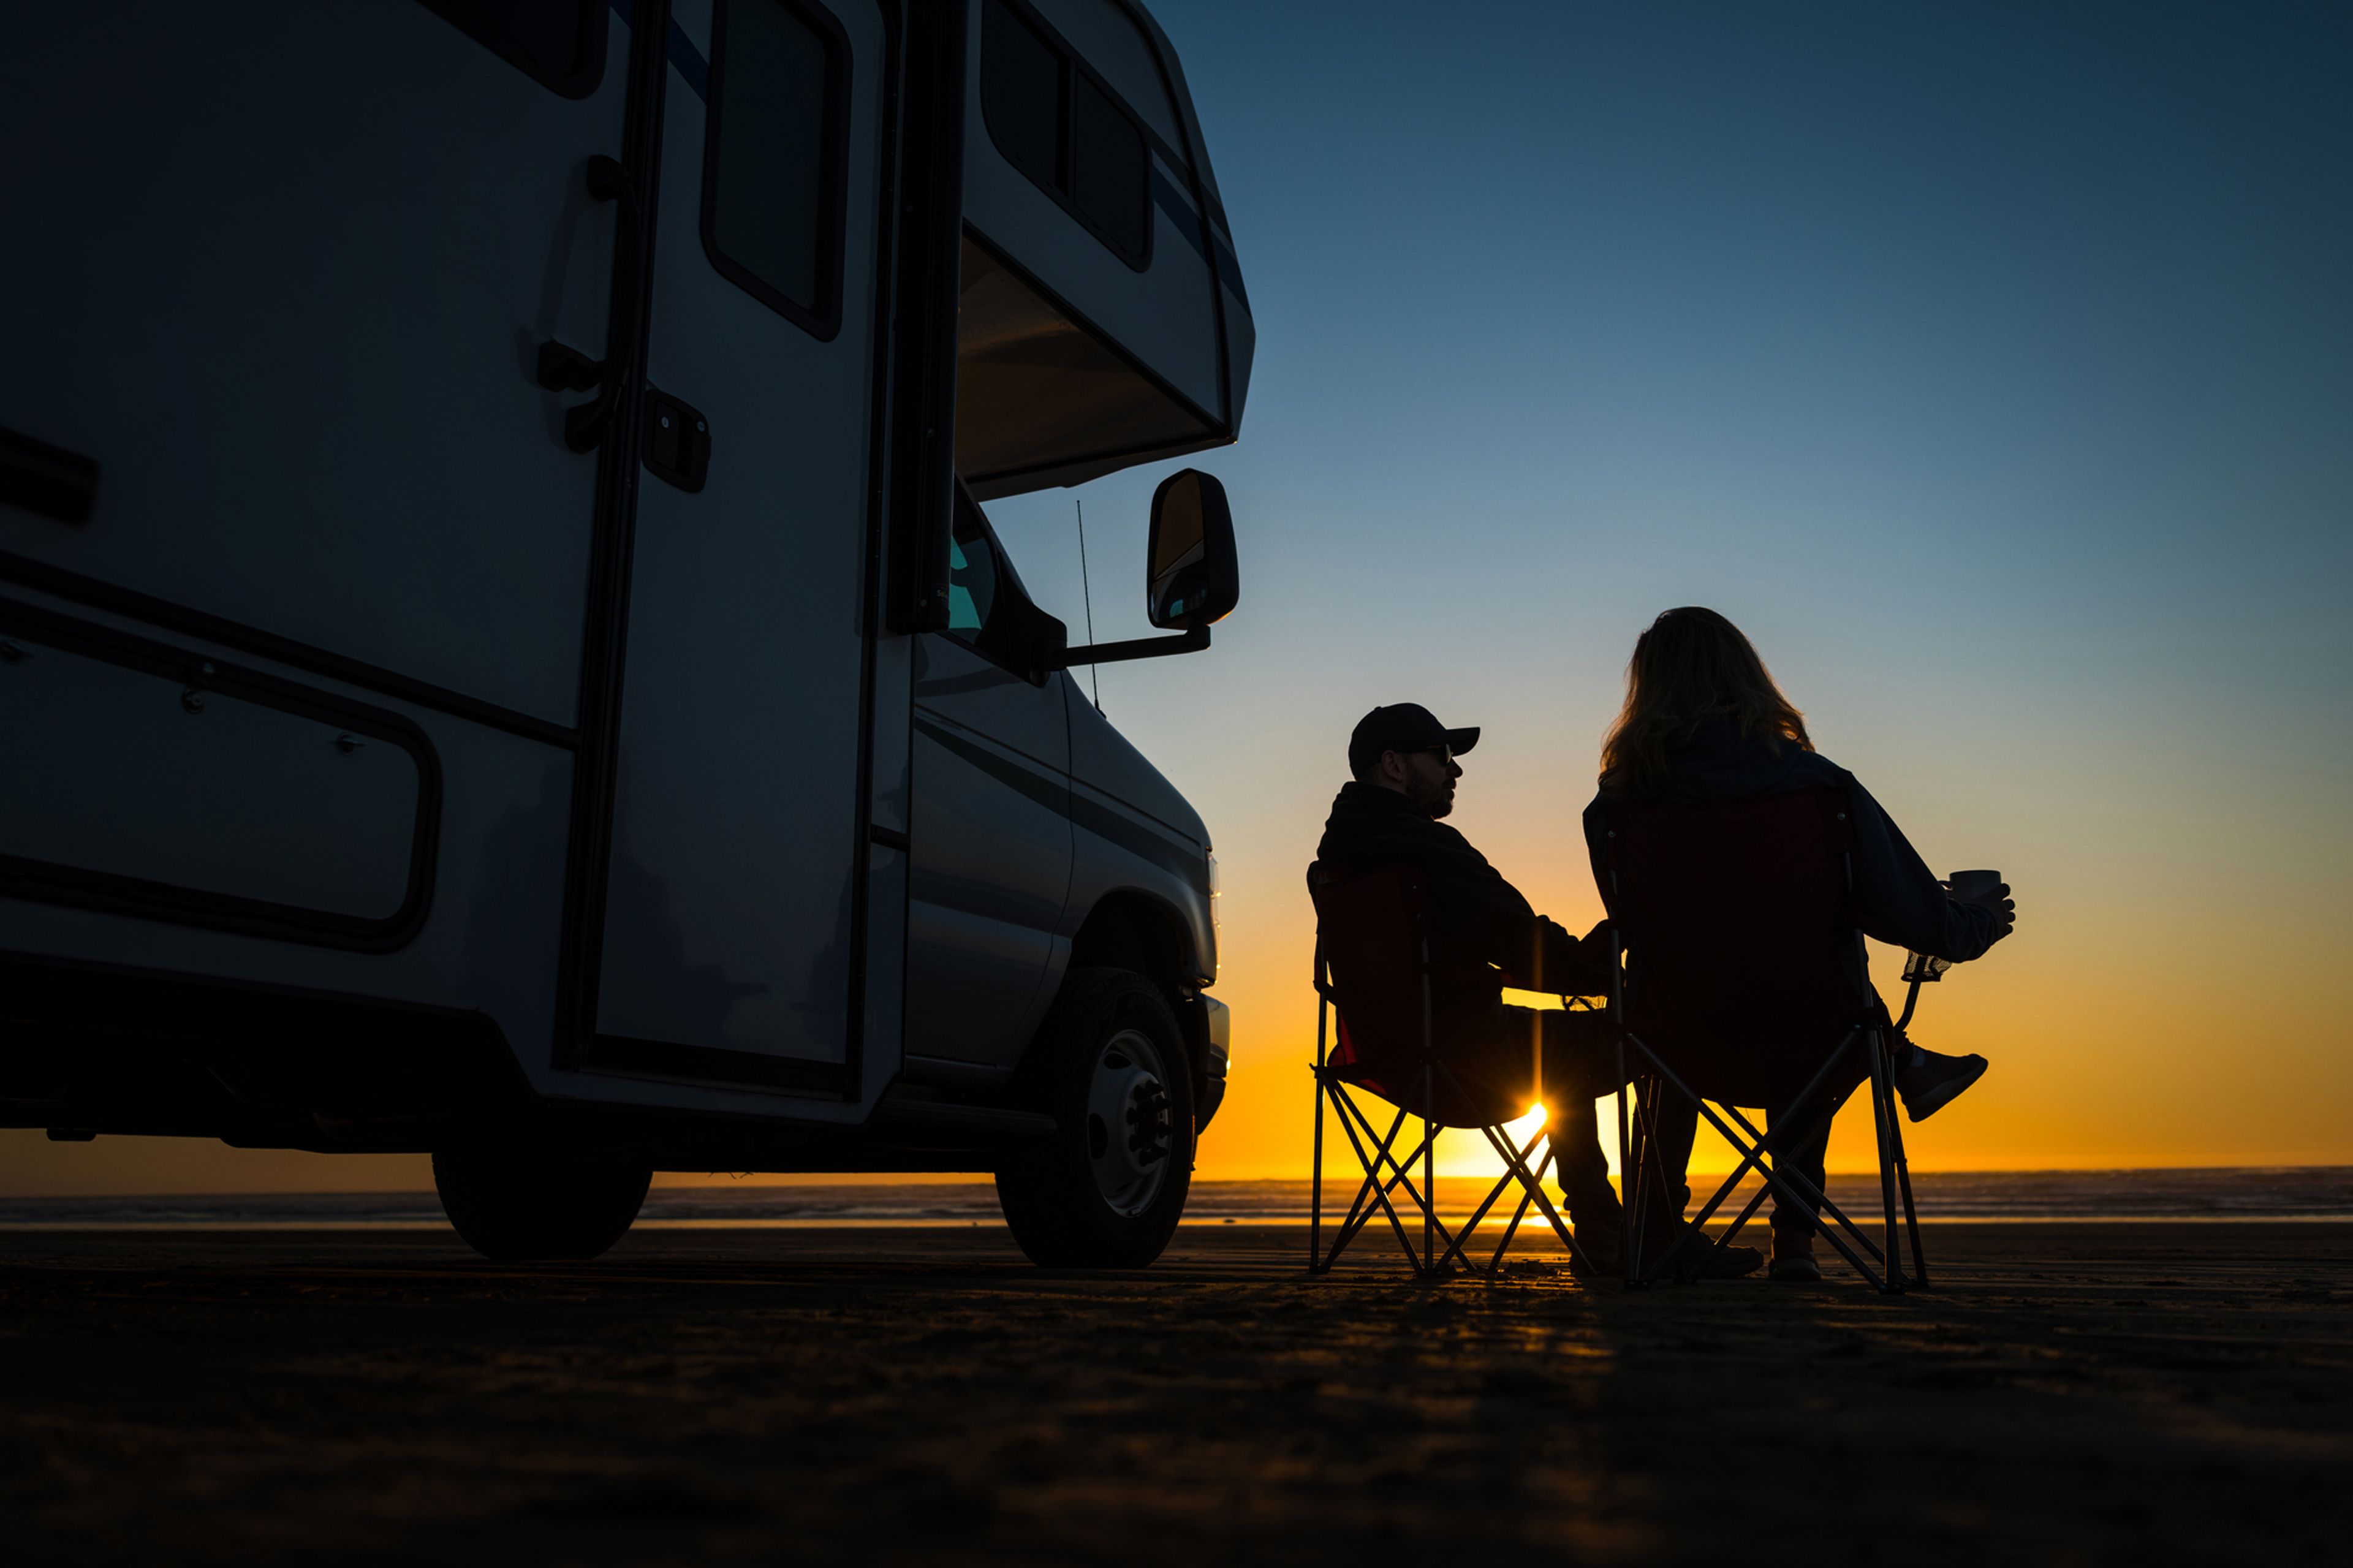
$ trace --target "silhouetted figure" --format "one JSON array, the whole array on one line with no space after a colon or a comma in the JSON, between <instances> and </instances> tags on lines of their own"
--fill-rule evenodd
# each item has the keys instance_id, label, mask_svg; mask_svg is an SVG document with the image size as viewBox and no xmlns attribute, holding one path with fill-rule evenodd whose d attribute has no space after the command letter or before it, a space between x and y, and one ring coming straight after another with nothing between
<instances>
[{"instance_id":1,"label":"silhouetted figure","mask_svg":"<svg viewBox=\"0 0 2353 1568\"><path fill-rule=\"evenodd\" d=\"M1599 926L1581 941L1543 916L1456 830L1444 825L1462 768L1454 760L1476 744L1479 728L1448 729L1419 704L1377 707L1358 723L1348 745L1352 781L1339 791L1316 854L1326 868L1406 862L1419 870L1425 892L1432 964L1432 1044L1473 1101L1467 1120L1492 1123L1514 1120L1529 1107L1532 1057L1542 1057L1542 1089L1566 1203L1578 1239L1604 1270L1617 1266L1621 1242L1620 1207L1599 1142L1593 1101L1617 1089L1616 1058L1602 1015L1506 1006L1504 987L1593 997L1607 990L1609 953Z\"/></svg>"},{"instance_id":2,"label":"silhouetted figure","mask_svg":"<svg viewBox=\"0 0 2353 1568\"><path fill-rule=\"evenodd\" d=\"M1969 898L1951 895L1859 781L1814 750L1800 713L1779 690L1747 638L1725 617L1704 607L1666 610L1638 640L1629 668L1625 705L1603 743L1599 796L1586 813L1587 834L1599 878L1603 850L1597 839L1597 808L1609 802L1689 804L1725 802L1821 787L1845 790L1854 819L1854 900L1857 921L1865 934L1909 950L1957 962L1977 958L2013 929L2014 909L2006 882ZM1893 1051L1895 1086L1912 1121L1925 1120L1972 1085L1988 1067L1983 1056L1943 1056L1900 1040ZM1819 1211L1784 1204L1777 1197L1772 1218L1775 1279L1819 1279L1811 1248ZM1697 1108L1670 1089L1660 1117L1660 1153L1672 1186L1680 1185L1695 1131ZM1790 1166L1820 1185L1829 1131L1826 1123L1820 1137L1787 1153Z\"/></svg>"}]
</instances>

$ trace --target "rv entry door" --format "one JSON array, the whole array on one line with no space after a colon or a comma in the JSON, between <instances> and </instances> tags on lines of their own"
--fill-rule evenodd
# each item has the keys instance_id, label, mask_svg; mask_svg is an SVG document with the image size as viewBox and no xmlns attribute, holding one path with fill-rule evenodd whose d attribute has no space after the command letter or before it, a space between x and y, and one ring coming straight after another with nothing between
<instances>
[{"instance_id":1,"label":"rv entry door","mask_svg":"<svg viewBox=\"0 0 2353 1568\"><path fill-rule=\"evenodd\" d=\"M862 922L861 761L867 739L868 614L881 108L888 63L883 20L870 0L678 0L670 30L647 360L649 383L628 615L610 864L590 1066L822 1095L854 1093Z\"/></svg>"}]
</instances>

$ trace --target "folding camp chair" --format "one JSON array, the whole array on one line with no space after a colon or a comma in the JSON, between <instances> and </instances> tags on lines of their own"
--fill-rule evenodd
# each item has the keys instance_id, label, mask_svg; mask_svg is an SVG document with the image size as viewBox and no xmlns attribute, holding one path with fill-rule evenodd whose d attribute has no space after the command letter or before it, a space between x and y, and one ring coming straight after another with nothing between
<instances>
[{"instance_id":1,"label":"folding camp chair","mask_svg":"<svg viewBox=\"0 0 2353 1568\"><path fill-rule=\"evenodd\" d=\"M1752 1169L1765 1182L1715 1245L1727 1247L1771 1192L1782 1203L1820 1208L1822 1237L1875 1289L1890 1293L1928 1284L1892 1082L1891 1055L1902 1034L1870 985L1853 910L1852 811L1845 791L1813 790L1715 805L1604 806L1592 827L1595 867L1611 920L1617 952L1609 1006L1620 1043L1644 1084L1630 1128L1623 1092L1620 1097L1620 1171L1634 1173L1627 1184L1627 1282L1645 1284L1666 1262L1644 1252L1645 1210L1655 1202L1679 1212L1658 1152L1660 1107L1667 1089L1687 1097L1739 1156L1735 1170L1694 1219L1694 1229L1717 1213ZM1867 1082L1875 1121L1883 1225L1881 1245L1783 1157L1819 1137L1858 1087ZM1740 1108L1767 1109L1771 1131L1761 1134ZM1898 1210L1912 1259L1908 1274L1899 1259Z\"/></svg>"},{"instance_id":2,"label":"folding camp chair","mask_svg":"<svg viewBox=\"0 0 2353 1568\"><path fill-rule=\"evenodd\" d=\"M1409 864L1330 868L1319 863L1309 868L1309 888L1318 918L1314 981L1319 996L1309 1270L1324 1273L1376 1214L1385 1218L1417 1274L1427 1278L1473 1268L1465 1251L1478 1226L1505 1194L1518 1187L1519 1203L1483 1272L1492 1279L1531 1206L1536 1207L1582 1270L1592 1266L1543 1188L1542 1177L1555 1152L1544 1126L1520 1143L1504 1123L1489 1121L1472 1109L1474 1100L1441 1057L1432 1035L1432 963L1422 882ZM1460 1227L1449 1227L1437 1215L1434 1161L1437 1135L1447 1127L1477 1127L1505 1163L1505 1173ZM1327 1103L1356 1155L1364 1178L1328 1248L1324 1246L1323 1172ZM1358 1094L1384 1100L1395 1111L1383 1133ZM1393 1198L1401 1194L1409 1215L1418 1209L1421 1233L1419 1249ZM1532 1037L1530 1086L1541 1084L1541 1035ZM1420 1132L1400 1156L1399 1138L1418 1120Z\"/></svg>"}]
</instances>

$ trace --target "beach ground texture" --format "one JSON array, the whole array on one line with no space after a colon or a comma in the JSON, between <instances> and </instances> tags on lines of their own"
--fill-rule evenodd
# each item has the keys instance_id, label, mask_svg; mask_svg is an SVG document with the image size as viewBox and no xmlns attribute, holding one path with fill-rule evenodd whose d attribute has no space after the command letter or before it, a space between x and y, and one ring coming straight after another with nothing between
<instances>
[{"instance_id":1,"label":"beach ground texture","mask_svg":"<svg viewBox=\"0 0 2353 1568\"><path fill-rule=\"evenodd\" d=\"M0 1513L16 1562L604 1563L777 1561L1136 1563L1518 1561L2338 1562L2353 1550L2353 1224L1936 1224L1930 1232L1933 1291L1882 1300L1852 1281L1586 1289L1536 1248L1501 1283L1416 1284L1375 1247L1325 1279L1303 1275L1302 1227L1191 1226L1151 1271L1094 1276L1029 1268L999 1228L641 1230L597 1264L521 1268L483 1265L444 1232L6 1232L0 1243Z\"/></svg>"}]
</instances>

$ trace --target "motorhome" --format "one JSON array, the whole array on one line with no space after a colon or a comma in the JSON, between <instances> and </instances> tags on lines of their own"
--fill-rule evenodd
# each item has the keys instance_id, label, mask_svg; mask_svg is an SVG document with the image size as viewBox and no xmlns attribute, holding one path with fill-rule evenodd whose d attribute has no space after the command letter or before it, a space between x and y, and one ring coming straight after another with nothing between
<instances>
[{"instance_id":1,"label":"motorhome","mask_svg":"<svg viewBox=\"0 0 2353 1568\"><path fill-rule=\"evenodd\" d=\"M1252 360L1252 320L1192 101L1167 37L1134 0L359 0L280 8L115 3L26 9L0 56L0 1123L66 1140L145 1133L318 1151L425 1152L459 1234L496 1258L594 1257L627 1231L655 1172L987 1172L1022 1248L1043 1264L1142 1266L1166 1243L1226 1079L1209 833L1185 798L1078 693L1072 667L1200 649L1239 595L1230 515L1218 480L1189 467L1162 479L1146 521L1150 638L1080 647L1029 597L986 503L1234 441Z\"/></svg>"}]
</instances>

